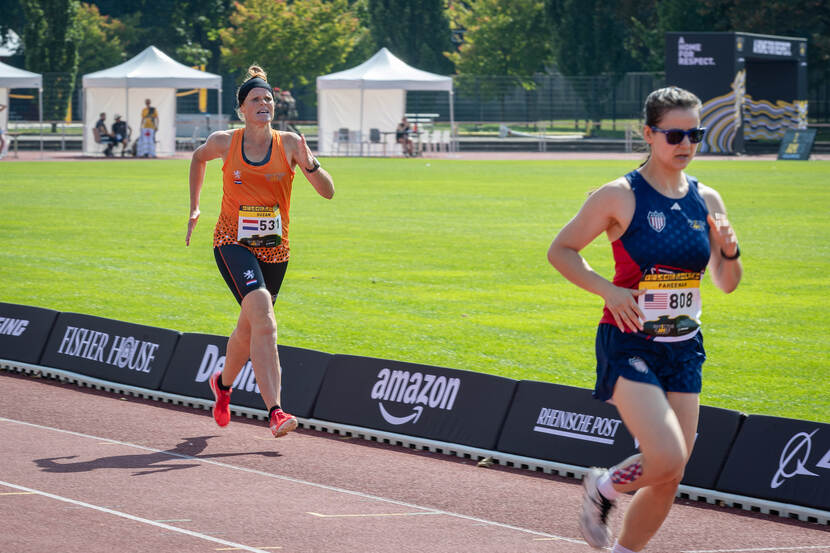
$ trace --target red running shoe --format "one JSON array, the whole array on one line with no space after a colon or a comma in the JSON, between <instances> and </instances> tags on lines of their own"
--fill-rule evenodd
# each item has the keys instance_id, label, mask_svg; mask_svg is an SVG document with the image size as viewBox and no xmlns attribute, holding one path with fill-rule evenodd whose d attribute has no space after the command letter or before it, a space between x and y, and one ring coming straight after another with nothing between
<instances>
[{"instance_id":1,"label":"red running shoe","mask_svg":"<svg viewBox=\"0 0 830 553\"><path fill-rule=\"evenodd\" d=\"M221 372L216 372L209 378L209 384L215 398L215 403L212 412L214 418L217 424L221 427L228 425L230 418L230 411L229 406L231 390L223 390L218 387L218 379L221 378Z\"/></svg>"},{"instance_id":2,"label":"red running shoe","mask_svg":"<svg viewBox=\"0 0 830 553\"><path fill-rule=\"evenodd\" d=\"M272 414L269 421L271 430L275 438L281 437L294 430L297 428L298 424L296 417L285 412L281 409L276 409Z\"/></svg>"}]
</instances>

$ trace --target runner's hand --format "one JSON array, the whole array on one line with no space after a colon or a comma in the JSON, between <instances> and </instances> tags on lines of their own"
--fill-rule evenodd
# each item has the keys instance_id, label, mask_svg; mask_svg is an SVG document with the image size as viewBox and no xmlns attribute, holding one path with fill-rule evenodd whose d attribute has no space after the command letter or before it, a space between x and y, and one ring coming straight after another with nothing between
<instances>
[{"instance_id":1,"label":"runner's hand","mask_svg":"<svg viewBox=\"0 0 830 553\"><path fill-rule=\"evenodd\" d=\"M190 241L192 233L198 221L200 214L200 212L198 208L191 212L190 217L188 223L188 228L186 236L186 246L189 246Z\"/></svg>"},{"instance_id":2,"label":"runner's hand","mask_svg":"<svg viewBox=\"0 0 830 553\"><path fill-rule=\"evenodd\" d=\"M604 296L606 306L612 315L618 327L622 332L626 332L626 326L632 331L643 330L643 324L644 316L637 303L637 297L643 294L646 290L635 290L613 286L608 294Z\"/></svg>"},{"instance_id":3,"label":"runner's hand","mask_svg":"<svg viewBox=\"0 0 830 553\"><path fill-rule=\"evenodd\" d=\"M711 214L707 215L707 220L711 228L714 232L713 235L716 242L723 254L730 257L734 256L737 252L738 245L735 233L725 214L714 212L714 218Z\"/></svg>"},{"instance_id":4,"label":"runner's hand","mask_svg":"<svg viewBox=\"0 0 830 553\"><path fill-rule=\"evenodd\" d=\"M298 156L302 160L301 165L302 167L307 168L313 167L314 163L314 157L313 153L306 143L306 139L304 135L300 135L300 146Z\"/></svg>"}]
</instances>

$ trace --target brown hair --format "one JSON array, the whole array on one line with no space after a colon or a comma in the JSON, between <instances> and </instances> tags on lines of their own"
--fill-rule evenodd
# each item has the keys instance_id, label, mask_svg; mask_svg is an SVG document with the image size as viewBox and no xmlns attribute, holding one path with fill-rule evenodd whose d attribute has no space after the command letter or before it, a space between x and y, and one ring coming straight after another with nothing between
<instances>
[{"instance_id":1,"label":"brown hair","mask_svg":"<svg viewBox=\"0 0 830 553\"><path fill-rule=\"evenodd\" d=\"M658 126L665 114L672 109L700 109L702 105L701 101L696 95L689 91L675 86L669 86L652 91L647 97L645 101L643 111L644 125L649 127L654 126ZM650 146L646 144L648 155L645 160L641 163L640 167L644 166L648 161L650 157Z\"/></svg>"},{"instance_id":2,"label":"brown hair","mask_svg":"<svg viewBox=\"0 0 830 553\"><path fill-rule=\"evenodd\" d=\"M702 105L700 99L694 94L684 89L678 87L671 86L655 90L649 94L645 101L643 112L644 120L646 126L657 126L665 114L670 110L679 108L684 109L699 109Z\"/></svg>"},{"instance_id":3,"label":"brown hair","mask_svg":"<svg viewBox=\"0 0 830 553\"><path fill-rule=\"evenodd\" d=\"M256 65L252 65L247 69L247 74L245 78L245 81L249 80L253 78L258 77L262 79L267 81L267 76L265 71L260 66Z\"/></svg>"}]
</instances>

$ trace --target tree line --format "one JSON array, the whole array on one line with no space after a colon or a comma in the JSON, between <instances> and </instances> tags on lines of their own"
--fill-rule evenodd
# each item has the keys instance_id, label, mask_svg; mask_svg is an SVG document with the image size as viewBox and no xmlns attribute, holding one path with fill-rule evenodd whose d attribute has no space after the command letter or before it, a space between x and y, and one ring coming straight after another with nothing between
<instances>
[{"instance_id":1,"label":"tree line","mask_svg":"<svg viewBox=\"0 0 830 553\"><path fill-rule=\"evenodd\" d=\"M37 73L65 73L51 92L59 97L44 117L55 120L65 111L77 76L119 64L152 44L186 65L204 66L207 71L241 76L252 62L263 66L277 86L290 89L311 84L320 75L354 66L385 46L404 61L423 70L443 74L510 77L516 84L532 89L534 74L558 72L568 76L617 75L634 71L663 71L665 31L734 31L808 37L809 76L813 85L830 77L830 4L825 0L612 0L325 0L101 0L86 3L75 0L0 0L0 38L12 30L22 38L23 49L11 63Z\"/></svg>"}]
</instances>

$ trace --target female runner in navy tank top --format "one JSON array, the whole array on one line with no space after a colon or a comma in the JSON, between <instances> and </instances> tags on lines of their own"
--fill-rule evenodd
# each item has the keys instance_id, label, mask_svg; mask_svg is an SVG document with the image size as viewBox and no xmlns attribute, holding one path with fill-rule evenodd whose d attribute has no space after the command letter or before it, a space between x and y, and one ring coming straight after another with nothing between
<instances>
[{"instance_id":1,"label":"female runner in navy tank top","mask_svg":"<svg viewBox=\"0 0 830 553\"><path fill-rule=\"evenodd\" d=\"M585 478L579 526L585 540L598 549L611 543L608 516L619 494L637 490L627 510L613 553L637 552L643 549L667 516L693 447L698 421L701 368L705 357L700 322L701 305L700 282L705 270L718 288L729 294L736 288L742 275L738 244L719 193L684 173L704 135L700 125L700 101L694 94L674 86L653 91L645 101L643 139L650 145L650 157L639 169L603 186L591 195L574 218L558 233L547 254L551 264L571 282L604 298L605 306L596 337L597 375L594 398L614 403L631 434L639 441L640 452L609 469L591 469ZM578 253L604 231L610 240L615 262L615 274L612 283L594 271Z\"/></svg>"}]
</instances>

